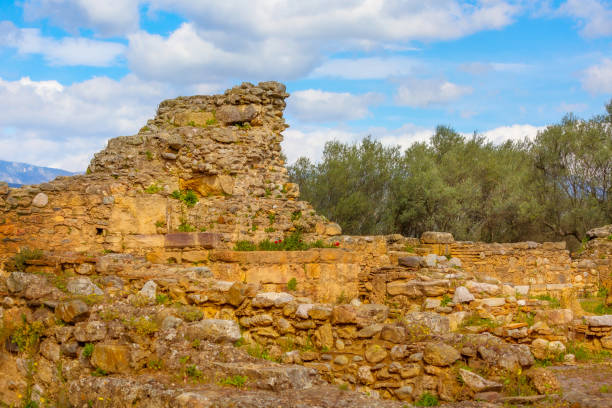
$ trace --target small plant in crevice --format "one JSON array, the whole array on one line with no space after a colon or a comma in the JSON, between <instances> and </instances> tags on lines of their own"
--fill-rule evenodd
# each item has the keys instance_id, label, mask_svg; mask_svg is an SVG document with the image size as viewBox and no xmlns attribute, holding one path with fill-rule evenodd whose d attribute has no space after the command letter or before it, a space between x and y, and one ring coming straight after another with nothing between
<instances>
[{"instance_id":1,"label":"small plant in crevice","mask_svg":"<svg viewBox=\"0 0 612 408\"><path fill-rule=\"evenodd\" d=\"M287 284L287 289L291 291L296 291L298 283L296 278L294 277L290 279Z\"/></svg>"},{"instance_id":2,"label":"small plant in crevice","mask_svg":"<svg viewBox=\"0 0 612 408\"><path fill-rule=\"evenodd\" d=\"M40 259L43 255L43 251L39 249L31 249L28 247L22 247L19 252L13 257L13 261L17 270L20 271L24 271L25 267L26 261Z\"/></svg>"},{"instance_id":3,"label":"small plant in crevice","mask_svg":"<svg viewBox=\"0 0 612 408\"><path fill-rule=\"evenodd\" d=\"M439 402L438 397L430 393L426 392L427 393L422 394L420 398L416 401L415 401L414 405L418 407L429 407L438 406Z\"/></svg>"},{"instance_id":4,"label":"small plant in crevice","mask_svg":"<svg viewBox=\"0 0 612 408\"><path fill-rule=\"evenodd\" d=\"M196 230L196 228L190 224L188 222L185 218L181 218L180 221L181 222L178 227L178 230L181 232L195 232Z\"/></svg>"},{"instance_id":5,"label":"small plant in crevice","mask_svg":"<svg viewBox=\"0 0 612 408\"><path fill-rule=\"evenodd\" d=\"M171 193L170 197L182 201L187 207L191 208L195 206L199 201L197 196L193 190L188 190L182 191L176 190Z\"/></svg>"},{"instance_id":6,"label":"small plant in crevice","mask_svg":"<svg viewBox=\"0 0 612 408\"><path fill-rule=\"evenodd\" d=\"M223 378L218 381L219 385L223 385L232 386L239 388L242 388L246 384L248 380L248 376L238 375L233 375L235 376L230 376Z\"/></svg>"},{"instance_id":7,"label":"small plant in crevice","mask_svg":"<svg viewBox=\"0 0 612 408\"><path fill-rule=\"evenodd\" d=\"M82 353L84 357L89 358L91 357L94 351L94 344L91 343L87 343L84 347L83 349L83 353Z\"/></svg>"}]
</instances>

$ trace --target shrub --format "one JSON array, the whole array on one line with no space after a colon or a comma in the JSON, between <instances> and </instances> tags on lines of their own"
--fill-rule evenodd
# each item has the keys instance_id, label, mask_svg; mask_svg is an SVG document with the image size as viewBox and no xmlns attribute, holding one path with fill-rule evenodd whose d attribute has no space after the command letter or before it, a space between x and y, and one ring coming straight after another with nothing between
<instances>
[{"instance_id":1,"label":"shrub","mask_svg":"<svg viewBox=\"0 0 612 408\"><path fill-rule=\"evenodd\" d=\"M452 298L447 294L445 294L442 299L440 304L442 307L446 307L448 304L452 302Z\"/></svg>"},{"instance_id":2,"label":"shrub","mask_svg":"<svg viewBox=\"0 0 612 408\"><path fill-rule=\"evenodd\" d=\"M109 375L107 374L109 373L99 367L95 369L91 374L93 376L100 377Z\"/></svg>"},{"instance_id":3,"label":"shrub","mask_svg":"<svg viewBox=\"0 0 612 408\"><path fill-rule=\"evenodd\" d=\"M188 322L192 322L202 320L204 316L201 310L195 306L180 306L177 311L177 314L184 320Z\"/></svg>"},{"instance_id":4,"label":"shrub","mask_svg":"<svg viewBox=\"0 0 612 408\"><path fill-rule=\"evenodd\" d=\"M155 359L157 360L151 360L147 362L147 367L150 369L157 370L161 370L163 366L163 361L159 359Z\"/></svg>"},{"instance_id":5,"label":"shrub","mask_svg":"<svg viewBox=\"0 0 612 408\"><path fill-rule=\"evenodd\" d=\"M199 380L202 376L202 372L198 369L196 365L190 365L186 367L185 372L186 375L195 380Z\"/></svg>"},{"instance_id":6,"label":"shrub","mask_svg":"<svg viewBox=\"0 0 612 408\"><path fill-rule=\"evenodd\" d=\"M28 247L21 248L19 253L18 253L13 257L13 261L17 270L21 271L25 270L25 265L26 261L31 260L40 259L43 255L43 251L39 249L31 249Z\"/></svg>"},{"instance_id":7,"label":"shrub","mask_svg":"<svg viewBox=\"0 0 612 408\"><path fill-rule=\"evenodd\" d=\"M158 193L163 189L155 183L153 183L145 189L145 193L150 194L154 194Z\"/></svg>"},{"instance_id":8,"label":"shrub","mask_svg":"<svg viewBox=\"0 0 612 408\"><path fill-rule=\"evenodd\" d=\"M178 200L182 201L186 206L190 208L196 206L194 205L198 203L198 198L194 191L191 190L187 190L182 192L177 190L176 190L171 193L171 197Z\"/></svg>"},{"instance_id":9,"label":"shrub","mask_svg":"<svg viewBox=\"0 0 612 408\"><path fill-rule=\"evenodd\" d=\"M195 227L188 223L186 219L182 218L180 219L181 223L178 228L179 231L182 232L192 232L196 231Z\"/></svg>"},{"instance_id":10,"label":"shrub","mask_svg":"<svg viewBox=\"0 0 612 408\"><path fill-rule=\"evenodd\" d=\"M158 331L159 329L158 325L154 321L149 319L145 317L138 318L133 318L128 321L128 326L137 333L141 335L146 336L150 335Z\"/></svg>"},{"instance_id":11,"label":"shrub","mask_svg":"<svg viewBox=\"0 0 612 408\"><path fill-rule=\"evenodd\" d=\"M16 344L20 352L30 353L35 351L44 329L43 323L39 321L36 321L31 324L27 322L25 315L21 315L22 323L18 328L17 327L11 335L11 341Z\"/></svg>"},{"instance_id":12,"label":"shrub","mask_svg":"<svg viewBox=\"0 0 612 408\"><path fill-rule=\"evenodd\" d=\"M162 294L156 294L156 303L160 305L162 305L166 304L169 300L169 299L168 295Z\"/></svg>"}]
</instances>

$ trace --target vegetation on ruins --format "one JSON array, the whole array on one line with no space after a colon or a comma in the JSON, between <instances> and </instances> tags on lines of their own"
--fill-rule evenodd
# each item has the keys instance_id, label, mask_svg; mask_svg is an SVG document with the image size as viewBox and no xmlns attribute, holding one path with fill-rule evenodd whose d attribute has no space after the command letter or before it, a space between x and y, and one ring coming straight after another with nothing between
<instances>
[{"instance_id":1,"label":"vegetation on ruins","mask_svg":"<svg viewBox=\"0 0 612 408\"><path fill-rule=\"evenodd\" d=\"M397 147L387 147L368 136L355 145L333 141L326 144L321 162L316 164L303 157L288 168L291 180L299 184L302 198L312 203L319 212L340 224L345 233L358 235L400 233L406 236L418 236L428 230L453 232L456 239L495 242L566 240L576 248L589 228L612 222L612 165L612 100L606 107L607 113L584 120L571 114L540 132L534 140L510 141L496 146L477 133L467 137L446 126L439 126L428 142L415 143L403 152Z\"/></svg>"},{"instance_id":2,"label":"vegetation on ruins","mask_svg":"<svg viewBox=\"0 0 612 408\"><path fill-rule=\"evenodd\" d=\"M21 248L19 253L18 253L13 257L13 261L17 270L21 271L25 270L26 261L31 260L40 259L43 255L43 251L39 249L31 249L27 247Z\"/></svg>"},{"instance_id":3,"label":"vegetation on ruins","mask_svg":"<svg viewBox=\"0 0 612 408\"><path fill-rule=\"evenodd\" d=\"M312 242L304 242L301 231L296 231L286 236L282 239L272 241L269 239L265 239L256 244L250 241L246 240L237 241L233 249L233 250L238 251L301 251L316 248L335 248L340 246L339 242L336 242L329 244L320 239Z\"/></svg>"},{"instance_id":4,"label":"vegetation on ruins","mask_svg":"<svg viewBox=\"0 0 612 408\"><path fill-rule=\"evenodd\" d=\"M198 198L194 191L190 190L182 191L176 190L171 193L171 197L178 200L182 201L186 206L190 208L196 206L194 205L198 203Z\"/></svg>"}]
</instances>

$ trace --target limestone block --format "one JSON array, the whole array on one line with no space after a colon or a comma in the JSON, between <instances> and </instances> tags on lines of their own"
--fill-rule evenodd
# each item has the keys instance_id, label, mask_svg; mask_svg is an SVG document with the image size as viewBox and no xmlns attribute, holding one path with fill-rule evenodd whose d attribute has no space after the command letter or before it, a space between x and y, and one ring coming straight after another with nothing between
<instances>
[{"instance_id":1,"label":"limestone block","mask_svg":"<svg viewBox=\"0 0 612 408\"><path fill-rule=\"evenodd\" d=\"M34 198L32 202L32 205L36 207L41 208L45 207L48 204L49 200L48 196L44 193L43 194L42 192L37 194Z\"/></svg>"},{"instance_id":2,"label":"limestone block","mask_svg":"<svg viewBox=\"0 0 612 408\"><path fill-rule=\"evenodd\" d=\"M424 361L430 364L436 366L449 366L461 357L459 352L453 347L443 343L428 343L425 347L423 354Z\"/></svg>"},{"instance_id":3,"label":"limestone block","mask_svg":"<svg viewBox=\"0 0 612 408\"><path fill-rule=\"evenodd\" d=\"M428 231L423 233L421 237L421 241L426 244L449 244L454 242L454 238L451 233L443 232L438 232Z\"/></svg>"},{"instance_id":4,"label":"limestone block","mask_svg":"<svg viewBox=\"0 0 612 408\"><path fill-rule=\"evenodd\" d=\"M232 343L240 339L241 335L239 326L236 322L231 320L211 319L206 319L197 322L188 324L184 328L185 337L189 340L193 340L197 339L210 341L218 343L228 342Z\"/></svg>"}]
</instances>

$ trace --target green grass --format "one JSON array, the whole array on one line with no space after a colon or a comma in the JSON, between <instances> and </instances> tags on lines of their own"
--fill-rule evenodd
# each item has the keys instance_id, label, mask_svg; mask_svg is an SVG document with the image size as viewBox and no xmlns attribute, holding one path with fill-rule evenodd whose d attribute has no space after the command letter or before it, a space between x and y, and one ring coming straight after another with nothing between
<instances>
[{"instance_id":1,"label":"green grass","mask_svg":"<svg viewBox=\"0 0 612 408\"><path fill-rule=\"evenodd\" d=\"M153 183L145 189L145 193L150 194L155 194L160 192L161 190L162 192L162 187L159 186L155 183Z\"/></svg>"},{"instance_id":2,"label":"green grass","mask_svg":"<svg viewBox=\"0 0 612 408\"><path fill-rule=\"evenodd\" d=\"M489 318L482 318L474 314L464 320L461 326L463 327L474 326L484 326L491 329L498 327L500 324Z\"/></svg>"},{"instance_id":3,"label":"green grass","mask_svg":"<svg viewBox=\"0 0 612 408\"><path fill-rule=\"evenodd\" d=\"M194 306L181 306L177 309L177 313L179 317L188 322L193 322L198 321L203 319L204 315L202 311L198 307Z\"/></svg>"},{"instance_id":4,"label":"green grass","mask_svg":"<svg viewBox=\"0 0 612 408\"><path fill-rule=\"evenodd\" d=\"M164 305L164 304L168 303L169 299L168 295L162 294L156 294L156 303L160 305Z\"/></svg>"},{"instance_id":5,"label":"green grass","mask_svg":"<svg viewBox=\"0 0 612 408\"><path fill-rule=\"evenodd\" d=\"M300 251L316 248L335 248L339 246L339 243L335 244L327 244L321 240L319 240L312 242L304 242L301 232L297 231L280 240L270 241L268 238L256 244L250 241L245 240L236 242L234 249L236 251Z\"/></svg>"},{"instance_id":6,"label":"green grass","mask_svg":"<svg viewBox=\"0 0 612 408\"><path fill-rule=\"evenodd\" d=\"M452 298L449 295L445 294L441 300L440 306L445 307L450 303L452 302Z\"/></svg>"},{"instance_id":7,"label":"green grass","mask_svg":"<svg viewBox=\"0 0 612 408\"><path fill-rule=\"evenodd\" d=\"M17 270L21 271L25 271L25 265L26 261L31 260L41 259L43 255L43 251L39 249L31 249L28 247L22 247L19 252L13 257L13 261Z\"/></svg>"},{"instance_id":8,"label":"green grass","mask_svg":"<svg viewBox=\"0 0 612 408\"><path fill-rule=\"evenodd\" d=\"M434 395L426 392L427 393L422 394L420 398L416 401L415 402L415 406L420 407L429 407L438 406L439 402L438 397Z\"/></svg>"},{"instance_id":9,"label":"green grass","mask_svg":"<svg viewBox=\"0 0 612 408\"><path fill-rule=\"evenodd\" d=\"M196 228L187 222L187 220L183 218L180 219L181 223L178 227L178 230L181 232L195 232L196 230Z\"/></svg>"},{"instance_id":10,"label":"green grass","mask_svg":"<svg viewBox=\"0 0 612 408\"><path fill-rule=\"evenodd\" d=\"M589 298L580 300L580 304L583 310L587 312L595 314L600 315L612 314L612 307L606 306L605 303L605 298Z\"/></svg>"},{"instance_id":11,"label":"green grass","mask_svg":"<svg viewBox=\"0 0 612 408\"><path fill-rule=\"evenodd\" d=\"M535 299L548 302L548 306L553 309L557 309L561 307L561 304L559 299L551 296L549 295L539 295L534 297Z\"/></svg>"},{"instance_id":12,"label":"green grass","mask_svg":"<svg viewBox=\"0 0 612 408\"><path fill-rule=\"evenodd\" d=\"M612 358L612 353L608 351L604 350L593 350L589 348L585 345L581 343L569 342L566 346L566 353L573 354L578 362L601 362L608 359Z\"/></svg>"},{"instance_id":13,"label":"green grass","mask_svg":"<svg viewBox=\"0 0 612 408\"><path fill-rule=\"evenodd\" d=\"M229 376L221 379L217 382L221 385L233 386L238 388L242 388L247 382L249 377L240 375L235 375L233 376Z\"/></svg>"}]
</instances>

